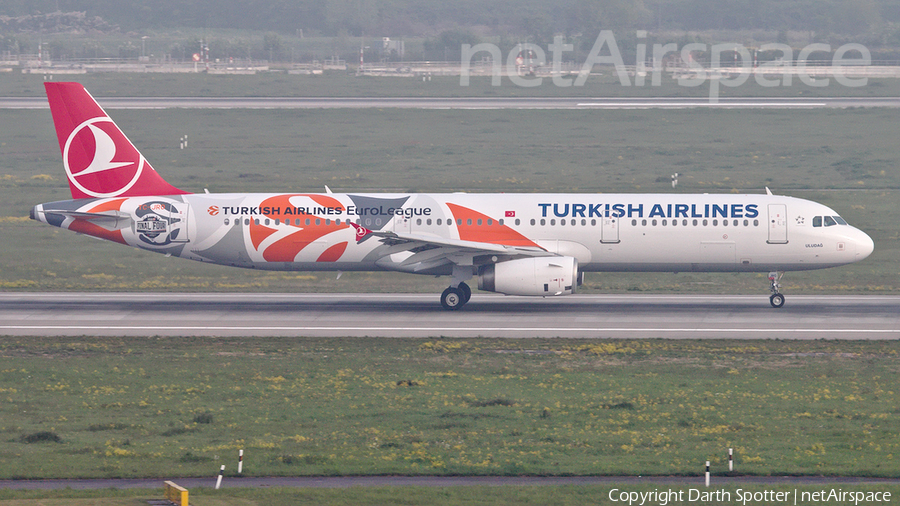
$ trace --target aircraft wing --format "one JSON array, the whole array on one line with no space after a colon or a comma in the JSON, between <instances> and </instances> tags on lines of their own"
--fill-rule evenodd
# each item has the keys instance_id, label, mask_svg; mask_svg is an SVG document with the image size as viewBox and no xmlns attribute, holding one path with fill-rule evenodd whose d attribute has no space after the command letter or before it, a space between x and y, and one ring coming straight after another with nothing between
<instances>
[{"instance_id":1,"label":"aircraft wing","mask_svg":"<svg viewBox=\"0 0 900 506\"><path fill-rule=\"evenodd\" d=\"M410 268L415 272L431 269L450 263L471 265L480 263L476 257L486 257L483 263L490 263L489 257L502 257L506 259L528 257L550 257L559 255L538 247L523 247L446 238L423 234L401 233L390 231L371 231L359 226L357 235L359 242L373 237L390 247L384 252L384 256L407 252L413 253L401 262L399 266Z\"/></svg>"}]
</instances>

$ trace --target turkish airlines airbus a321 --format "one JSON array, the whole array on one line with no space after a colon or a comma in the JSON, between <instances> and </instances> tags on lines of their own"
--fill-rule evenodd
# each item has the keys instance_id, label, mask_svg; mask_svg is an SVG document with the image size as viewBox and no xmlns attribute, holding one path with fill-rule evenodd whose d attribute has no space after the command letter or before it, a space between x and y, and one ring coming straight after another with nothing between
<instances>
[{"instance_id":1,"label":"turkish airlines airbus a321","mask_svg":"<svg viewBox=\"0 0 900 506\"><path fill-rule=\"evenodd\" d=\"M391 271L452 277L441 297L443 307L454 310L464 307L472 292L466 282L475 276L480 290L512 295L551 296L574 294L585 272L616 271L666 272L769 272L772 307L784 305L778 282L785 271L828 268L858 262L871 254L875 245L868 235L845 222L835 211L816 202L777 195L687 194L377 194L354 193L296 194L191 194L165 182L90 95L79 83L46 83L46 90L73 199L34 206L30 217L44 223L139 248L198 261L254 269L302 271Z\"/></svg>"}]
</instances>

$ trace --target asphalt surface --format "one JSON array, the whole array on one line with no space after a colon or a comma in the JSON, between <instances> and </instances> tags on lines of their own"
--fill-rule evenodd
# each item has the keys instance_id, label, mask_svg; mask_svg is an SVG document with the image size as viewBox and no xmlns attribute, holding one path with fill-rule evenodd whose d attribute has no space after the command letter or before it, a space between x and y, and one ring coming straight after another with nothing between
<instances>
[{"instance_id":1,"label":"asphalt surface","mask_svg":"<svg viewBox=\"0 0 900 506\"><path fill-rule=\"evenodd\" d=\"M900 339L900 296L786 296L786 305L780 309L771 308L766 294L750 296L650 295L577 295L549 298L512 297L477 293L461 311L442 310L438 294L303 294L41 293L0 293L0 335L33 336L200 336L414 337L584 338L825 339Z\"/></svg>"},{"instance_id":2,"label":"asphalt surface","mask_svg":"<svg viewBox=\"0 0 900 506\"><path fill-rule=\"evenodd\" d=\"M813 98L719 98L716 102L706 98L605 98L601 97L549 98L492 98L474 97L470 98L356 97L343 98L321 97L296 98L286 97L115 97L97 97L98 102L106 109L165 109L169 108L232 109L312 109L335 108L399 108L422 109L673 109L696 108L788 109L871 107L900 107L900 97L869 97L865 98L845 97ZM0 97L0 109L45 109L49 107L45 97Z\"/></svg>"}]
</instances>

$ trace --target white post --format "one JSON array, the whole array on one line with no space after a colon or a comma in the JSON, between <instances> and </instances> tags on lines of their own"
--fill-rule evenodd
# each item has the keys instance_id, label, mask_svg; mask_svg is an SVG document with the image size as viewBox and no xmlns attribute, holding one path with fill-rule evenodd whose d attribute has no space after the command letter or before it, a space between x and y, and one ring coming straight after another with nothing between
<instances>
[{"instance_id":1,"label":"white post","mask_svg":"<svg viewBox=\"0 0 900 506\"><path fill-rule=\"evenodd\" d=\"M240 475L242 472L243 457L244 451L245 450L241 449L239 451L239 456L237 473Z\"/></svg>"},{"instance_id":2,"label":"white post","mask_svg":"<svg viewBox=\"0 0 900 506\"><path fill-rule=\"evenodd\" d=\"M216 490L220 489L220 488L222 481L225 468L225 465L221 465L220 471L217 480L215 488Z\"/></svg>"},{"instance_id":3,"label":"white post","mask_svg":"<svg viewBox=\"0 0 900 506\"><path fill-rule=\"evenodd\" d=\"M706 461L705 483L705 487L709 487L710 483L710 461Z\"/></svg>"},{"instance_id":4,"label":"white post","mask_svg":"<svg viewBox=\"0 0 900 506\"><path fill-rule=\"evenodd\" d=\"M733 449L729 447L728 451L729 471L729 472L733 471Z\"/></svg>"}]
</instances>

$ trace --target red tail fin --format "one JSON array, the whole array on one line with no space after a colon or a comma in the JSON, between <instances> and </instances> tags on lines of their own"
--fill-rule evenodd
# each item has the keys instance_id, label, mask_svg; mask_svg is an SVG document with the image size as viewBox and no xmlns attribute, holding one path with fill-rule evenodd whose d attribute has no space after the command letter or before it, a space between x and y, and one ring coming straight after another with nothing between
<instances>
[{"instance_id":1,"label":"red tail fin","mask_svg":"<svg viewBox=\"0 0 900 506\"><path fill-rule=\"evenodd\" d=\"M167 195L173 195L190 193L176 188L163 180L80 83L51 83L47 82L45 86L56 129L64 166L73 198Z\"/></svg>"}]
</instances>

